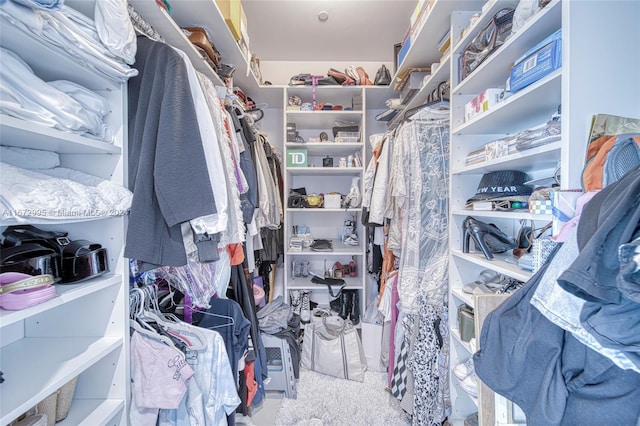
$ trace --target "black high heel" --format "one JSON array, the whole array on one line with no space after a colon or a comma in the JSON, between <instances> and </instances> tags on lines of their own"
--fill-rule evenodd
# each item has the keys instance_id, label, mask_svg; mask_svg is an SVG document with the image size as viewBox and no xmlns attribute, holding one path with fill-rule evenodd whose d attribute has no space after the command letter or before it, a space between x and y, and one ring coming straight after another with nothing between
<instances>
[{"instance_id":1,"label":"black high heel","mask_svg":"<svg viewBox=\"0 0 640 426\"><path fill-rule=\"evenodd\" d=\"M469 253L469 242L472 237L477 247L479 247L485 257L489 260L493 259L493 253L503 253L516 247L517 243L514 239L509 237L501 231L498 227L493 224L488 224L469 216L463 221L463 253Z\"/></svg>"}]
</instances>

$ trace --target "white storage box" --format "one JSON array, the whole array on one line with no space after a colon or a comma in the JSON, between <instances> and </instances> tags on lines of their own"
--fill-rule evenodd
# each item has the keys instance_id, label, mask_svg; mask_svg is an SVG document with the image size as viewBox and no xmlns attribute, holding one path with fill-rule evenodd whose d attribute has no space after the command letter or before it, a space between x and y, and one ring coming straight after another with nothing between
<instances>
[{"instance_id":1,"label":"white storage box","mask_svg":"<svg viewBox=\"0 0 640 426\"><path fill-rule=\"evenodd\" d=\"M328 194L324 194L324 208L331 209L340 209L341 207L341 203L342 195L338 193L332 193Z\"/></svg>"}]
</instances>

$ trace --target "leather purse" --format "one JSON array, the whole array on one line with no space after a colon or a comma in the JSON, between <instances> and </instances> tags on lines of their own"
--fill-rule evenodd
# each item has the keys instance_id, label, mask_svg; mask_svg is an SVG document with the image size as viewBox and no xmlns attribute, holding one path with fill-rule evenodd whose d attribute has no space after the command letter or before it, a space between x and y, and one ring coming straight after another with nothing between
<instances>
[{"instance_id":1,"label":"leather purse","mask_svg":"<svg viewBox=\"0 0 640 426\"><path fill-rule=\"evenodd\" d=\"M387 67L383 64L377 71L374 81L374 85L389 85L391 82L391 76L390 72Z\"/></svg>"},{"instance_id":2,"label":"leather purse","mask_svg":"<svg viewBox=\"0 0 640 426\"><path fill-rule=\"evenodd\" d=\"M0 273L14 272L32 275L52 275L57 282L61 279L60 264L60 257L56 250L34 243L26 243L18 246L10 247L3 246L0 252Z\"/></svg>"},{"instance_id":3,"label":"leather purse","mask_svg":"<svg viewBox=\"0 0 640 426\"><path fill-rule=\"evenodd\" d=\"M74 283L101 275L109 271L107 250L99 244L83 240L70 241L66 232L56 231L46 231L30 225L9 226L2 234L4 238L2 252L0 256L0 272L20 272L32 275L49 274L61 283Z\"/></svg>"}]
</instances>

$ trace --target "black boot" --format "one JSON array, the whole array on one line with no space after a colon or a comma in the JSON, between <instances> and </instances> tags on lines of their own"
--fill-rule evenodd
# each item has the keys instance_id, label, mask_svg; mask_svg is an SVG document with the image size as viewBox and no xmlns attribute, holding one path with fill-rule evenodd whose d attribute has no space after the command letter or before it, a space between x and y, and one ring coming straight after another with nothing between
<instances>
[{"instance_id":1,"label":"black boot","mask_svg":"<svg viewBox=\"0 0 640 426\"><path fill-rule=\"evenodd\" d=\"M342 318L346 320L350 316L351 308L351 301L350 292L343 290L342 294L341 295L341 303L339 315Z\"/></svg>"},{"instance_id":2,"label":"black boot","mask_svg":"<svg viewBox=\"0 0 640 426\"><path fill-rule=\"evenodd\" d=\"M358 296L358 290L354 290L350 295L350 303L351 307L350 312L350 319L354 326L359 323L360 319L359 294Z\"/></svg>"}]
</instances>

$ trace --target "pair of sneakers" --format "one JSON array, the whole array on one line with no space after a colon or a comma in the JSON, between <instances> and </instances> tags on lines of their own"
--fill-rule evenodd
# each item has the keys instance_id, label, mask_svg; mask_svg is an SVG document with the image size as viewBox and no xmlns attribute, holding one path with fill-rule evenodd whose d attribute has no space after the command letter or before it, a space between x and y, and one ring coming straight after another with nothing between
<instances>
[{"instance_id":1,"label":"pair of sneakers","mask_svg":"<svg viewBox=\"0 0 640 426\"><path fill-rule=\"evenodd\" d=\"M351 235L347 235L344 239L344 243L347 245L352 246L358 246L359 244L358 236L355 234L349 234Z\"/></svg>"},{"instance_id":2,"label":"pair of sneakers","mask_svg":"<svg viewBox=\"0 0 640 426\"><path fill-rule=\"evenodd\" d=\"M475 373L473 362L473 358L469 356L469 359L463 363L456 365L453 370L453 374L460 380L460 386L466 393L475 398L477 398L478 394L478 379Z\"/></svg>"},{"instance_id":3,"label":"pair of sneakers","mask_svg":"<svg viewBox=\"0 0 640 426\"><path fill-rule=\"evenodd\" d=\"M463 286L462 291L469 294L488 294L495 293L503 286L502 282L503 276L495 271L486 269L481 272L476 280Z\"/></svg>"},{"instance_id":4,"label":"pair of sneakers","mask_svg":"<svg viewBox=\"0 0 640 426\"><path fill-rule=\"evenodd\" d=\"M293 261L294 266L293 271L294 269L294 277L308 277L309 275L309 261Z\"/></svg>"},{"instance_id":5,"label":"pair of sneakers","mask_svg":"<svg viewBox=\"0 0 640 426\"><path fill-rule=\"evenodd\" d=\"M345 69L345 73L354 80L356 85L368 86L373 85L373 82L370 80L368 75L364 69L360 66L349 66Z\"/></svg>"}]
</instances>

